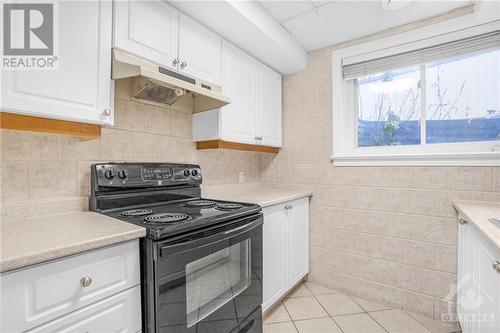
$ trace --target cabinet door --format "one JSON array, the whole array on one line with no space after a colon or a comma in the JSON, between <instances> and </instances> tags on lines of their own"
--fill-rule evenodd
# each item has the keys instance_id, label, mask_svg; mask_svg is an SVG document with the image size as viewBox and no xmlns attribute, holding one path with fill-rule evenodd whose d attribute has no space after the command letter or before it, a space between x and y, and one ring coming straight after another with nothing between
<instances>
[{"instance_id":1,"label":"cabinet door","mask_svg":"<svg viewBox=\"0 0 500 333\"><path fill-rule=\"evenodd\" d=\"M483 320L475 321L473 332L500 332L500 274L496 272L492 265L495 260L500 260L500 253L492 247L472 225L471 232L473 233L474 249L475 256L471 259L474 264L474 271L473 275L475 287L475 291L474 296L477 297L478 307L474 309L475 315Z\"/></svg>"},{"instance_id":2,"label":"cabinet door","mask_svg":"<svg viewBox=\"0 0 500 333\"><path fill-rule=\"evenodd\" d=\"M76 311L29 331L29 333L54 332L86 332L90 333L113 332L134 333L141 330L141 293L140 286L136 286L132 288Z\"/></svg>"},{"instance_id":3,"label":"cabinet door","mask_svg":"<svg viewBox=\"0 0 500 333\"><path fill-rule=\"evenodd\" d=\"M288 250L290 255L289 258L289 277L288 279L291 285L295 284L307 274L309 270L309 218L308 197L285 204L288 206L287 213L288 219L287 224L289 228L289 239Z\"/></svg>"},{"instance_id":4,"label":"cabinet door","mask_svg":"<svg viewBox=\"0 0 500 333\"><path fill-rule=\"evenodd\" d=\"M282 145L282 84L281 75L264 65L259 63L257 73L257 87L259 108L258 113L257 132L262 138L259 143L266 146L281 147Z\"/></svg>"},{"instance_id":5,"label":"cabinet door","mask_svg":"<svg viewBox=\"0 0 500 333\"><path fill-rule=\"evenodd\" d=\"M221 38L200 24L183 15L180 15L179 24L179 49L180 71L192 76L216 85L220 85L221 77Z\"/></svg>"},{"instance_id":6,"label":"cabinet door","mask_svg":"<svg viewBox=\"0 0 500 333\"><path fill-rule=\"evenodd\" d=\"M171 69L177 69L177 64L174 64L174 59L176 59L178 54L178 34L179 12L164 1L143 1L128 0L124 1L115 1L114 42L115 47L128 51L136 55L157 63Z\"/></svg>"},{"instance_id":7,"label":"cabinet door","mask_svg":"<svg viewBox=\"0 0 500 333\"><path fill-rule=\"evenodd\" d=\"M276 206L266 207L263 211L264 215L263 236L263 294L263 311L267 310L278 299L286 292L287 283L286 278L286 264L287 260L286 233L286 224L287 220L284 212L283 205L274 205Z\"/></svg>"},{"instance_id":8,"label":"cabinet door","mask_svg":"<svg viewBox=\"0 0 500 333\"><path fill-rule=\"evenodd\" d=\"M75 311L126 289L140 284L140 268L139 247L138 240L97 250L12 272L3 273L0 277L0 290L2 306L0 308L0 332L22 332L50 321L69 313ZM91 277L91 282L89 286L83 287L80 280L85 277Z\"/></svg>"},{"instance_id":9,"label":"cabinet door","mask_svg":"<svg viewBox=\"0 0 500 333\"><path fill-rule=\"evenodd\" d=\"M463 331L466 332L470 331L468 328L470 322L461 320L469 312L466 299L467 297L467 291L472 287L471 281L468 276L472 272L471 259L470 261L472 249L469 230L470 226L469 224L459 224L458 228L458 258L457 277L457 281L460 285L457 291L457 313L459 316L460 323Z\"/></svg>"},{"instance_id":10,"label":"cabinet door","mask_svg":"<svg viewBox=\"0 0 500 333\"><path fill-rule=\"evenodd\" d=\"M255 60L245 53L227 42L222 41L222 93L231 98L231 103L221 108L221 139L229 141L255 144L254 128L256 107L255 78Z\"/></svg>"},{"instance_id":11,"label":"cabinet door","mask_svg":"<svg viewBox=\"0 0 500 333\"><path fill-rule=\"evenodd\" d=\"M9 112L90 123L105 124L112 124L113 115L103 112L107 109L111 110L111 61L112 29L112 3L108 1L60 1L59 6L59 66L58 70L36 71L2 71L2 109Z\"/></svg>"}]
</instances>

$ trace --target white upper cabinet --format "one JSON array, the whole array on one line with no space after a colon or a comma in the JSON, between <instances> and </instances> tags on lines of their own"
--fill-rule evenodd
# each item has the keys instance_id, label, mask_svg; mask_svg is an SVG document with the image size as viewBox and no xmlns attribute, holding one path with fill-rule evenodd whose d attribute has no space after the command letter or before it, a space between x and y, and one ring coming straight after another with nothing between
<instances>
[{"instance_id":1,"label":"white upper cabinet","mask_svg":"<svg viewBox=\"0 0 500 333\"><path fill-rule=\"evenodd\" d=\"M278 147L282 147L282 84L281 75L262 64L258 62L257 79L257 92L259 105L258 106L257 115L258 119L256 133L260 142L259 143L266 146Z\"/></svg>"},{"instance_id":2,"label":"white upper cabinet","mask_svg":"<svg viewBox=\"0 0 500 333\"><path fill-rule=\"evenodd\" d=\"M114 46L183 74L220 86L221 76L221 37L184 15L164 1L142 1L129 0L115 2Z\"/></svg>"},{"instance_id":3,"label":"white upper cabinet","mask_svg":"<svg viewBox=\"0 0 500 333\"><path fill-rule=\"evenodd\" d=\"M272 147L282 147L282 90L281 75L277 73L228 42L222 40L222 78L221 83L222 93L231 99L231 103L218 110L197 113L193 115L193 137L195 141L219 140Z\"/></svg>"},{"instance_id":4,"label":"white upper cabinet","mask_svg":"<svg viewBox=\"0 0 500 333\"><path fill-rule=\"evenodd\" d=\"M77 2L61 1L59 5L59 53L58 60L59 64L57 70L36 71L32 70L2 71L1 83L2 111L88 123L105 124L111 124L113 119L111 103L111 63L112 31L112 5L110 1Z\"/></svg>"},{"instance_id":5,"label":"white upper cabinet","mask_svg":"<svg viewBox=\"0 0 500 333\"><path fill-rule=\"evenodd\" d=\"M222 70L222 93L231 98L231 103L221 108L221 137L223 140L247 143L255 143L255 129L257 101L255 81L255 60L244 52L229 43L223 41Z\"/></svg>"},{"instance_id":6,"label":"white upper cabinet","mask_svg":"<svg viewBox=\"0 0 500 333\"><path fill-rule=\"evenodd\" d=\"M180 72L220 86L221 76L221 37L210 31L198 23L189 18L184 15L180 15L179 22L179 46L178 55Z\"/></svg>"},{"instance_id":7,"label":"white upper cabinet","mask_svg":"<svg viewBox=\"0 0 500 333\"><path fill-rule=\"evenodd\" d=\"M179 12L164 1L139 1L130 0L126 1L115 1L114 36L114 46L127 51L151 61L176 70L178 65L175 60L178 54L178 44Z\"/></svg>"}]
</instances>

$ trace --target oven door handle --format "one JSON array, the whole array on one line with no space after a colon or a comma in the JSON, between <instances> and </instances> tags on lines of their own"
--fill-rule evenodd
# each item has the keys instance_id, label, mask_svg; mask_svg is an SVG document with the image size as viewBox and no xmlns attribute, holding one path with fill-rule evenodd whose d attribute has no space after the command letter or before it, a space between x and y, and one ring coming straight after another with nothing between
<instances>
[{"instance_id":1,"label":"oven door handle","mask_svg":"<svg viewBox=\"0 0 500 333\"><path fill-rule=\"evenodd\" d=\"M201 240L213 238L218 235L220 236L212 240L215 242L235 236L239 234L247 232L263 224L262 217L254 219L250 222L240 226L238 226L228 230L222 230L217 233L202 237L194 238L190 238L185 241L181 241L171 245L167 245L161 246L160 250L161 256L165 252L172 252L172 249L185 246L194 243L200 242Z\"/></svg>"}]
</instances>

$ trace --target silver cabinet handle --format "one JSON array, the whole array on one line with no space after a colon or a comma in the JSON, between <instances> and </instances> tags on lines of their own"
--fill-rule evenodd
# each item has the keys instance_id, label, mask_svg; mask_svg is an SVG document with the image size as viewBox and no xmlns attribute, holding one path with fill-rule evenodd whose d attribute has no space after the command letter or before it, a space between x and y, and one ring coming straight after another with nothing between
<instances>
[{"instance_id":1,"label":"silver cabinet handle","mask_svg":"<svg viewBox=\"0 0 500 333\"><path fill-rule=\"evenodd\" d=\"M187 62L186 61L182 61L182 63L180 65L181 68L183 68L187 67Z\"/></svg>"},{"instance_id":2,"label":"silver cabinet handle","mask_svg":"<svg viewBox=\"0 0 500 333\"><path fill-rule=\"evenodd\" d=\"M180 61L179 58L175 58L172 63L174 64L172 65L176 65L179 64Z\"/></svg>"},{"instance_id":3,"label":"silver cabinet handle","mask_svg":"<svg viewBox=\"0 0 500 333\"><path fill-rule=\"evenodd\" d=\"M80 283L81 287L86 288L84 287L89 287L91 285L92 281L91 277L87 277L89 276L81 278Z\"/></svg>"},{"instance_id":4,"label":"silver cabinet handle","mask_svg":"<svg viewBox=\"0 0 500 333\"><path fill-rule=\"evenodd\" d=\"M464 225L468 223L466 219L460 218L459 218L458 222L460 225Z\"/></svg>"},{"instance_id":5,"label":"silver cabinet handle","mask_svg":"<svg viewBox=\"0 0 500 333\"><path fill-rule=\"evenodd\" d=\"M495 259L492 263L492 267L499 275L500 273L500 261L496 260Z\"/></svg>"},{"instance_id":6,"label":"silver cabinet handle","mask_svg":"<svg viewBox=\"0 0 500 333\"><path fill-rule=\"evenodd\" d=\"M109 108L105 108L107 109L104 109L103 114L107 116L110 116L111 114L111 110Z\"/></svg>"}]
</instances>

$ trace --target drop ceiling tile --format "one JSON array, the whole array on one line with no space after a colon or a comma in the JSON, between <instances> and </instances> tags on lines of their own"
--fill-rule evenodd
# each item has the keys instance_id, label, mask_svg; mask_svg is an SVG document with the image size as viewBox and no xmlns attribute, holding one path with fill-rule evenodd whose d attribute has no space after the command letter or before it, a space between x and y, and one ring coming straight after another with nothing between
<instances>
[{"instance_id":1,"label":"drop ceiling tile","mask_svg":"<svg viewBox=\"0 0 500 333\"><path fill-rule=\"evenodd\" d=\"M313 9L314 9L313 3L310 1L269 1L265 0L260 2L267 10L267 11L279 21L282 21L296 16L304 13Z\"/></svg>"},{"instance_id":2,"label":"drop ceiling tile","mask_svg":"<svg viewBox=\"0 0 500 333\"><path fill-rule=\"evenodd\" d=\"M378 1L333 1L299 15L282 21L281 23L308 51L348 41L357 38L369 35L387 29L443 13L452 9L467 5L471 1L413 1L405 8L394 11L383 11Z\"/></svg>"}]
</instances>

